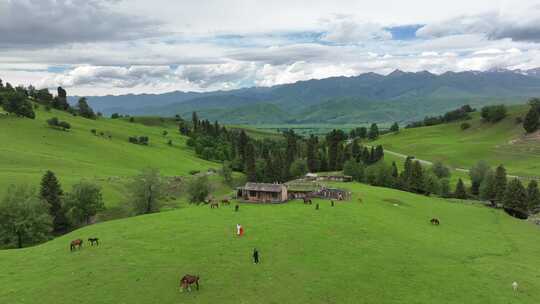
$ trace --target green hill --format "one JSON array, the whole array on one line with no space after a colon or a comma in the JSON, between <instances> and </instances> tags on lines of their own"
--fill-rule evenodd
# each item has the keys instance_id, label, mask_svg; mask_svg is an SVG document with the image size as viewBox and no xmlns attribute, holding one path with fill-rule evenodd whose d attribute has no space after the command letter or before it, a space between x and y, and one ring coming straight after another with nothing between
<instances>
[{"instance_id":1,"label":"green hill","mask_svg":"<svg viewBox=\"0 0 540 304\"><path fill-rule=\"evenodd\" d=\"M296 202L279 205L242 205L239 212L234 212L232 206L213 209L203 206L190 206L173 211L106 222L86 227L39 246L18 250L0 251L0 303L132 303L536 303L540 301L538 267L540 260L540 234L535 226L508 216L502 211L462 202L455 202L397 191L351 183L346 185L355 193L353 201L340 203L332 209L328 201L315 201L322 206L317 212L314 207ZM179 277L187 273L201 275L201 290L181 294L178 289ZM70 254L69 241L76 238L100 237L100 247L87 247ZM262 264L254 265L249 259L254 246L260 250ZM246 228L246 235L240 239L234 236L235 226L238 222ZM440 218L441 226L433 226L428 222L433 217ZM520 288L515 294L511 287L512 281L518 281Z\"/></svg>"},{"instance_id":2,"label":"green hill","mask_svg":"<svg viewBox=\"0 0 540 304\"><path fill-rule=\"evenodd\" d=\"M422 160L433 161L439 160L456 168L468 169L480 160L485 160L493 166L504 164L509 174L526 177L540 177L540 135L537 134L526 136L521 124L516 122L516 118L525 116L528 106L509 107L509 115L503 120L495 124L483 122L478 113L473 113L473 119L469 121L471 128L464 130L460 129L461 122L425 127L402 130L398 133L384 135L374 143L383 145L386 150L414 156Z\"/></svg>"},{"instance_id":3,"label":"green hill","mask_svg":"<svg viewBox=\"0 0 540 304\"><path fill-rule=\"evenodd\" d=\"M51 170L57 174L65 191L69 190L71 185L82 179L94 181L103 187L104 200L108 207L113 207L125 201L126 192L124 187L129 178L137 174L145 167L159 168L165 176L178 176L187 175L190 170L205 170L212 167L218 168L219 164L208 162L197 157L185 144L186 138L180 135L175 125L167 122L157 126L147 126L141 123L153 124L149 118L136 118L134 123L121 119L111 119L101 118L93 120L73 116L64 112L53 110L47 112L41 107L35 120L19 118L6 115L0 115L0 194L4 192L9 184L26 183L37 187L45 170ZM53 116L70 123L73 128L69 131L63 131L49 127L45 121ZM137 145L128 142L129 136L147 136L151 139L148 146ZM97 136L91 133L92 128L96 130ZM172 147L167 144L168 140L172 140ZM163 135L163 131L168 131L167 136Z\"/></svg>"}]
</instances>

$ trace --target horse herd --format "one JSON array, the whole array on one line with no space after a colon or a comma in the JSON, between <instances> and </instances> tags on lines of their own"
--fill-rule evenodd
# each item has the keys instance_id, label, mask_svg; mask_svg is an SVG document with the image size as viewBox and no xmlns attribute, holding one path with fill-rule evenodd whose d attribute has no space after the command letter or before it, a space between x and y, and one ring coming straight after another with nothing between
<instances>
[{"instance_id":1,"label":"horse herd","mask_svg":"<svg viewBox=\"0 0 540 304\"><path fill-rule=\"evenodd\" d=\"M200 277L196 275L186 274L180 280L180 285L179 287L181 292L185 290L191 291L191 286L195 285L197 290L199 290L199 283ZM76 239L70 242L70 251L78 250L82 249L83 243L83 239ZM88 238L88 242L90 242L92 247L93 245L99 246L99 239L95 237L91 237L93 238ZM433 225L439 225L440 223L439 219L433 217L429 222ZM219 204L212 199L210 202L210 208L219 208ZM304 197L303 200L304 204L312 205L312 200L308 197ZM230 199L222 199L221 202L222 205L230 205ZM331 199L331 206L334 207L335 206L335 202ZM316 209L319 210L319 204L317 204ZM238 211L238 205L236 205L236 211Z\"/></svg>"},{"instance_id":2,"label":"horse herd","mask_svg":"<svg viewBox=\"0 0 540 304\"><path fill-rule=\"evenodd\" d=\"M70 251L72 252L77 249L82 249L83 244L83 240L81 239L77 239L70 242ZM95 243L96 246L99 246L99 239L97 238L88 238L88 242L90 242L92 247Z\"/></svg>"}]
</instances>

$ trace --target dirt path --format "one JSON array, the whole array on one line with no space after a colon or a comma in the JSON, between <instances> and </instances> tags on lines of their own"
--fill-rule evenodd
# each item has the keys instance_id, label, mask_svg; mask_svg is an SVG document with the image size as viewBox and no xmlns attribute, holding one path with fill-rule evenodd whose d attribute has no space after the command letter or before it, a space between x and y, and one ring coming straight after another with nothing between
<instances>
[{"instance_id":1,"label":"dirt path","mask_svg":"<svg viewBox=\"0 0 540 304\"><path fill-rule=\"evenodd\" d=\"M405 159L409 156L404 154L384 149L384 153L390 154L401 158ZM422 165L426 165L430 166L433 165L433 162L425 160L419 159L415 157L414 159L419 161ZM511 175L507 175L508 178L516 178L529 180L532 179L536 179L538 178L530 177L526 177ZM460 172L466 173L468 174L470 170L469 169L459 168L451 168L454 170Z\"/></svg>"}]
</instances>

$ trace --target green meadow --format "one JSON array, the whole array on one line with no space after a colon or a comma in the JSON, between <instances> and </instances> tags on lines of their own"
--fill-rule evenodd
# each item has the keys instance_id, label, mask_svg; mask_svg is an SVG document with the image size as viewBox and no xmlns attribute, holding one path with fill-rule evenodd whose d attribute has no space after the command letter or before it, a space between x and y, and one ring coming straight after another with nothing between
<instances>
[{"instance_id":1,"label":"green meadow","mask_svg":"<svg viewBox=\"0 0 540 304\"><path fill-rule=\"evenodd\" d=\"M473 113L473 119L466 122L471 123L471 128L464 130L460 129L461 122L425 127L401 130L397 133L384 135L373 144L381 144L388 150L412 156L429 161L440 161L455 168L461 168L468 169L480 160L484 160L494 167L502 164L506 167L509 174L526 177L540 177L540 135L526 137L521 124L516 122L516 118L525 116L527 110L526 106L509 107L509 115L503 120L495 124L483 122L478 113Z\"/></svg>"},{"instance_id":2,"label":"green meadow","mask_svg":"<svg viewBox=\"0 0 540 304\"><path fill-rule=\"evenodd\" d=\"M351 183L344 185L354 192L352 201L338 203L332 209L328 201L317 200L320 210L297 201L279 205L260 205L242 204L238 213L232 206L215 209L184 204L182 208L172 211L105 222L85 227L41 245L25 249L0 251L0 303L285 303L539 303L540 277L538 270L540 259L540 235L537 226L512 218L501 211L463 201L452 201L416 195L399 191ZM201 276L201 290L179 293L179 277L187 273ZM86 245L82 250L71 253L68 248L70 239L99 237L102 243L98 248ZM254 247L261 252L261 264L255 266L249 258ZM238 238L234 234L237 222L246 228L246 236ZM440 218L441 226L433 226L428 222L433 217ZM517 293L512 291L511 283L517 281L520 287Z\"/></svg>"},{"instance_id":3,"label":"green meadow","mask_svg":"<svg viewBox=\"0 0 540 304\"><path fill-rule=\"evenodd\" d=\"M186 176L192 170L204 171L210 168L220 168L219 164L206 161L197 157L193 151L186 146L186 137L181 136L173 123L152 124L149 118L136 118L135 123L122 119L113 119L101 118L93 120L73 116L65 112L37 110L35 120L19 118L0 114L0 195L4 192L9 184L26 183L37 187L45 170L52 170L59 178L65 191L69 191L71 185L82 179L90 180L97 183L103 187L104 199L107 207L113 207L125 201L125 185L129 182L131 177L139 173L145 167L159 168L164 176ZM45 121L53 116L71 124L71 130L65 131L49 127ZM137 145L128 142L129 136L147 136L151 139L148 146ZM91 133L92 128L96 130L97 136ZM172 140L172 146L168 145L168 140ZM167 131L167 135L163 135L163 131Z\"/></svg>"}]
</instances>

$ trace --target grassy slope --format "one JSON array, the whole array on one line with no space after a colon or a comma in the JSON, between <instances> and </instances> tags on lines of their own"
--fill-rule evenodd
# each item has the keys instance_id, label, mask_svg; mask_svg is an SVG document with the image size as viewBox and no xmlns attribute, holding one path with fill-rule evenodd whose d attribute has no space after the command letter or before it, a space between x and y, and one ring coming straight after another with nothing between
<instances>
[{"instance_id":1,"label":"grassy slope","mask_svg":"<svg viewBox=\"0 0 540 304\"><path fill-rule=\"evenodd\" d=\"M204 170L210 167L216 168L220 165L199 159L185 144L186 138L180 136L174 124L164 124L158 127L151 127L136 123L130 123L126 121L101 118L95 121L73 116L63 112L55 111L47 112L39 110L36 120L32 120L0 115L0 142L4 143L0 148L0 192L4 192L8 184L25 183L37 186L45 170L52 170L57 174L65 190L70 190L70 185L84 178L96 181L104 187L104 197L107 205L111 206L123 201L125 178L135 175L144 167L155 167L160 169L163 174L170 176L186 175L191 169ZM55 116L72 124L72 131L66 132L51 128L46 125L46 120ZM128 143L128 136L150 136L150 146L141 146ZM112 139L91 135L91 128L112 135ZM174 142L172 147L167 145L168 138ZM167 130L169 134L165 138L162 134L163 130Z\"/></svg>"},{"instance_id":2,"label":"grassy slope","mask_svg":"<svg viewBox=\"0 0 540 304\"><path fill-rule=\"evenodd\" d=\"M0 303L66 303L75 299L80 303L414 303L539 303L540 277L537 270L540 260L540 235L536 226L512 218L497 210L357 184L348 184L356 194L354 200L330 208L328 201L321 202L321 211L297 202L281 205L242 205L236 214L231 206L215 209L193 206L174 211L107 222L86 227L37 247L20 250L0 251ZM179 277L185 273L197 273L203 278L200 292L180 294L177 288ZM75 254L68 251L69 239L99 236L103 244L98 248L87 247ZM252 247L260 248L262 264L256 266L249 261ZM238 240L233 235L236 223L245 225L246 236ZM427 221L435 216L441 219L441 227L431 226ZM519 294L512 293L511 282L520 282ZM356 201L359 194L363 199L363 204Z\"/></svg>"},{"instance_id":3,"label":"grassy slope","mask_svg":"<svg viewBox=\"0 0 540 304\"><path fill-rule=\"evenodd\" d=\"M515 143L510 141L522 138L524 132L521 125L515 123L515 117L523 116L526 111L526 106L510 107L510 116L496 124L482 123L479 117L479 113L474 113L474 119L469 121L473 126L469 129L464 131L460 129L461 122L434 126L402 130L397 134L390 134L383 136L375 143L383 145L386 149L404 154L413 155L421 159L432 161L440 160L447 164L455 167L468 169L479 160L487 160L493 167L503 163L510 174L521 176L540 176L540 141L526 141Z\"/></svg>"}]
</instances>

